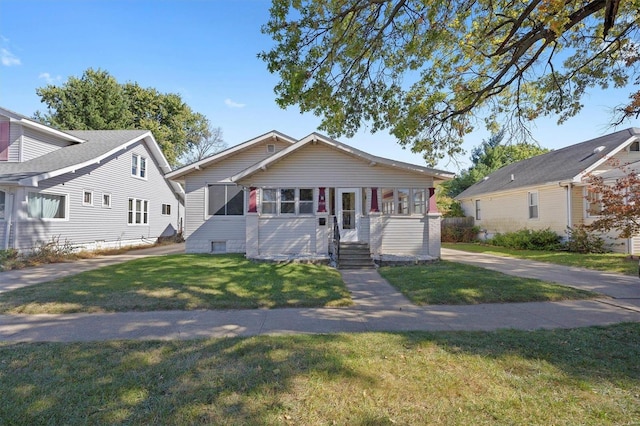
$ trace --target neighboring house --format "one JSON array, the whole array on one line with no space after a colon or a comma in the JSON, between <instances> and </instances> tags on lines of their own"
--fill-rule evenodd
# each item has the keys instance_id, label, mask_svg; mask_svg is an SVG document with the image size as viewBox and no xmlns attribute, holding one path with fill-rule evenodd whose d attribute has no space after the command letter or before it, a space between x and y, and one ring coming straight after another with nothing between
<instances>
[{"instance_id":1,"label":"neighboring house","mask_svg":"<svg viewBox=\"0 0 640 426\"><path fill-rule=\"evenodd\" d=\"M594 194L589 194L587 180L591 174L613 179L621 172L615 168L615 163L640 166L640 128L630 128L618 132L556 150L503 167L467 189L456 197L461 203L466 214L475 218L475 224L481 228L483 237L490 238L495 234L525 229L538 230L548 228L565 237L567 228L592 222L595 216L587 210L594 210ZM613 251L640 254L640 238L617 239L613 231L609 237Z\"/></svg>"},{"instance_id":2,"label":"neighboring house","mask_svg":"<svg viewBox=\"0 0 640 426\"><path fill-rule=\"evenodd\" d=\"M61 244L67 242L75 247L96 248L115 247L155 242L158 237L174 235L180 227L184 193L178 185L165 179L163 175L171 169L151 133L143 130L60 131L0 107L0 249L14 248L20 250L29 250L57 238Z\"/></svg>"},{"instance_id":3,"label":"neighboring house","mask_svg":"<svg viewBox=\"0 0 640 426\"><path fill-rule=\"evenodd\" d=\"M170 173L166 177L182 183L186 193L185 235L187 253L241 252L251 259L281 255L310 257L318 259L328 258L334 229L334 219L343 241L369 244L370 253L377 259L383 256L406 256L423 259L438 258L440 254L440 214L436 209L434 189L437 184L453 177L451 173L374 156L315 133L298 141L281 133L273 131Z\"/></svg>"}]
</instances>

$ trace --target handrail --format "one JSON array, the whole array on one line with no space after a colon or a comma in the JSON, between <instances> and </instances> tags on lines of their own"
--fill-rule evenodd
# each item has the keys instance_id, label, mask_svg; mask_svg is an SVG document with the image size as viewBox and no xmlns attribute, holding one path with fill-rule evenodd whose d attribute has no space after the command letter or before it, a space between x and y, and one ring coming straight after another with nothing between
<instances>
[{"instance_id":1,"label":"handrail","mask_svg":"<svg viewBox=\"0 0 640 426\"><path fill-rule=\"evenodd\" d=\"M337 267L340 253L340 232L337 217L333 215L333 236L332 240L334 261Z\"/></svg>"}]
</instances>

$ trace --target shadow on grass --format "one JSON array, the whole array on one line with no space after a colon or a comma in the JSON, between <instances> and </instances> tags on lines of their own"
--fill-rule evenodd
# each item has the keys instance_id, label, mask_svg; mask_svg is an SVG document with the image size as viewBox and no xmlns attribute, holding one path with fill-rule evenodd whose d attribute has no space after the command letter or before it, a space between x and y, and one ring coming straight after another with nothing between
<instances>
[{"instance_id":1,"label":"shadow on grass","mask_svg":"<svg viewBox=\"0 0 640 426\"><path fill-rule=\"evenodd\" d=\"M352 303L348 292L337 271L324 266L303 264L277 264L250 262L240 255L211 256L207 255L175 255L171 256L144 258L83 273L54 281L12 291L0 295L0 311L7 313L57 313L211 309L237 309L293 307L344 306Z\"/></svg>"},{"instance_id":2,"label":"shadow on grass","mask_svg":"<svg viewBox=\"0 0 640 426\"><path fill-rule=\"evenodd\" d=\"M73 344L0 344L0 417L6 424L332 424L448 424L494 423L571 424L577 419L586 424L624 424L638 418L640 382L640 324L623 324L618 326L531 332L521 331L434 333L382 333L238 338L187 342L120 342Z\"/></svg>"}]
</instances>

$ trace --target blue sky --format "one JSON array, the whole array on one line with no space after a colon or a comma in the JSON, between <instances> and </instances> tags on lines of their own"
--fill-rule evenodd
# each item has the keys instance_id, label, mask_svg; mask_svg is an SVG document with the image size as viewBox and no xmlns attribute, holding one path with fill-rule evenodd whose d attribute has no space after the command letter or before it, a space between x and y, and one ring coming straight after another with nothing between
<instances>
[{"instance_id":1,"label":"blue sky","mask_svg":"<svg viewBox=\"0 0 640 426\"><path fill-rule=\"evenodd\" d=\"M225 141L232 146L274 129L299 139L316 130L320 120L312 114L301 115L295 107L284 111L276 105L273 89L277 81L256 54L271 47L272 41L259 30L268 19L269 0L0 0L0 106L28 116L44 108L34 90L47 84L63 84L69 76L80 76L89 67L105 69L120 82L135 81L144 87L153 87L162 92L179 93L192 109L206 115L214 125L222 128ZM553 119L538 120L533 128L533 135L543 147L559 148L608 133L612 108L627 101L629 90L595 91L583 100L586 106L581 114L558 127ZM343 142L376 155L424 165L421 155L402 149L388 133L369 134L364 130L352 139L340 138ZM465 139L464 148L468 151L488 136L486 131L479 129ZM453 171L466 164L466 154L458 164L443 160L437 167ZM640 126L640 120L633 120L618 127Z\"/></svg>"}]
</instances>

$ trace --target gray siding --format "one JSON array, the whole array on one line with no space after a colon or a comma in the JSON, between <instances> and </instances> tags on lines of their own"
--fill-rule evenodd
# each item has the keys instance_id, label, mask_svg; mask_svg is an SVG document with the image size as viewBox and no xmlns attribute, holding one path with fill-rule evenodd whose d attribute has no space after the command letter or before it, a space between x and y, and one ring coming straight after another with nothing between
<instances>
[{"instance_id":1,"label":"gray siding","mask_svg":"<svg viewBox=\"0 0 640 426\"><path fill-rule=\"evenodd\" d=\"M310 144L272 165L265 171L261 171L245 179L242 184L249 186L302 187L321 187L408 187L427 188L433 186L433 178L401 169L378 164L372 165L367 161L319 143L315 145Z\"/></svg>"},{"instance_id":2,"label":"gray siding","mask_svg":"<svg viewBox=\"0 0 640 426\"><path fill-rule=\"evenodd\" d=\"M276 152L290 145L284 142L266 141L255 145L246 150L226 158L200 171L189 174L185 180L186 203L185 224L184 234L187 241L186 248L187 252L209 252L211 248L211 241L226 241L228 252L244 252L246 235L246 225L244 216L215 216L207 217L205 205L207 185L215 183L228 182L229 177L249 167L267 157L267 144L276 144ZM245 196L245 207L247 202L247 196Z\"/></svg>"},{"instance_id":3,"label":"gray siding","mask_svg":"<svg viewBox=\"0 0 640 426\"><path fill-rule=\"evenodd\" d=\"M23 128L22 147L22 162L27 161L49 153L51 152L70 145L71 143L33 129Z\"/></svg>"},{"instance_id":4,"label":"gray siding","mask_svg":"<svg viewBox=\"0 0 640 426\"><path fill-rule=\"evenodd\" d=\"M21 126L17 123L11 123L10 126L9 137L9 141L8 162L20 162L20 150L21 130ZM5 122L9 121L8 117L0 116L0 121Z\"/></svg>"},{"instance_id":5,"label":"gray siding","mask_svg":"<svg viewBox=\"0 0 640 426\"><path fill-rule=\"evenodd\" d=\"M406 255L414 256L421 255L429 255L428 243L429 239L429 226L427 217L402 217L388 216L382 218L382 241L381 254Z\"/></svg>"},{"instance_id":6,"label":"gray siding","mask_svg":"<svg viewBox=\"0 0 640 426\"><path fill-rule=\"evenodd\" d=\"M315 252L316 244L316 217L274 217L266 219L260 219L259 224L259 245L261 254L306 254Z\"/></svg>"},{"instance_id":7,"label":"gray siding","mask_svg":"<svg viewBox=\"0 0 640 426\"><path fill-rule=\"evenodd\" d=\"M16 220L17 234L16 249L28 249L34 247L38 241L48 241L54 236L60 236L61 241L68 239L73 245L90 244L96 242L153 241L160 236L173 234L178 227L179 202L158 168L144 142L140 141L130 147L94 165L41 182L38 188L24 188L17 191L16 202L20 203L19 216ZM28 219L26 196L29 191L58 193L68 196L68 220L38 220ZM149 200L149 225L127 225L128 197ZM147 180L131 177L131 159L132 151L147 158ZM93 190L93 206L83 205L83 190ZM102 196L105 192L111 194L111 208L102 208ZM171 205L171 215L162 215L162 203Z\"/></svg>"}]
</instances>

